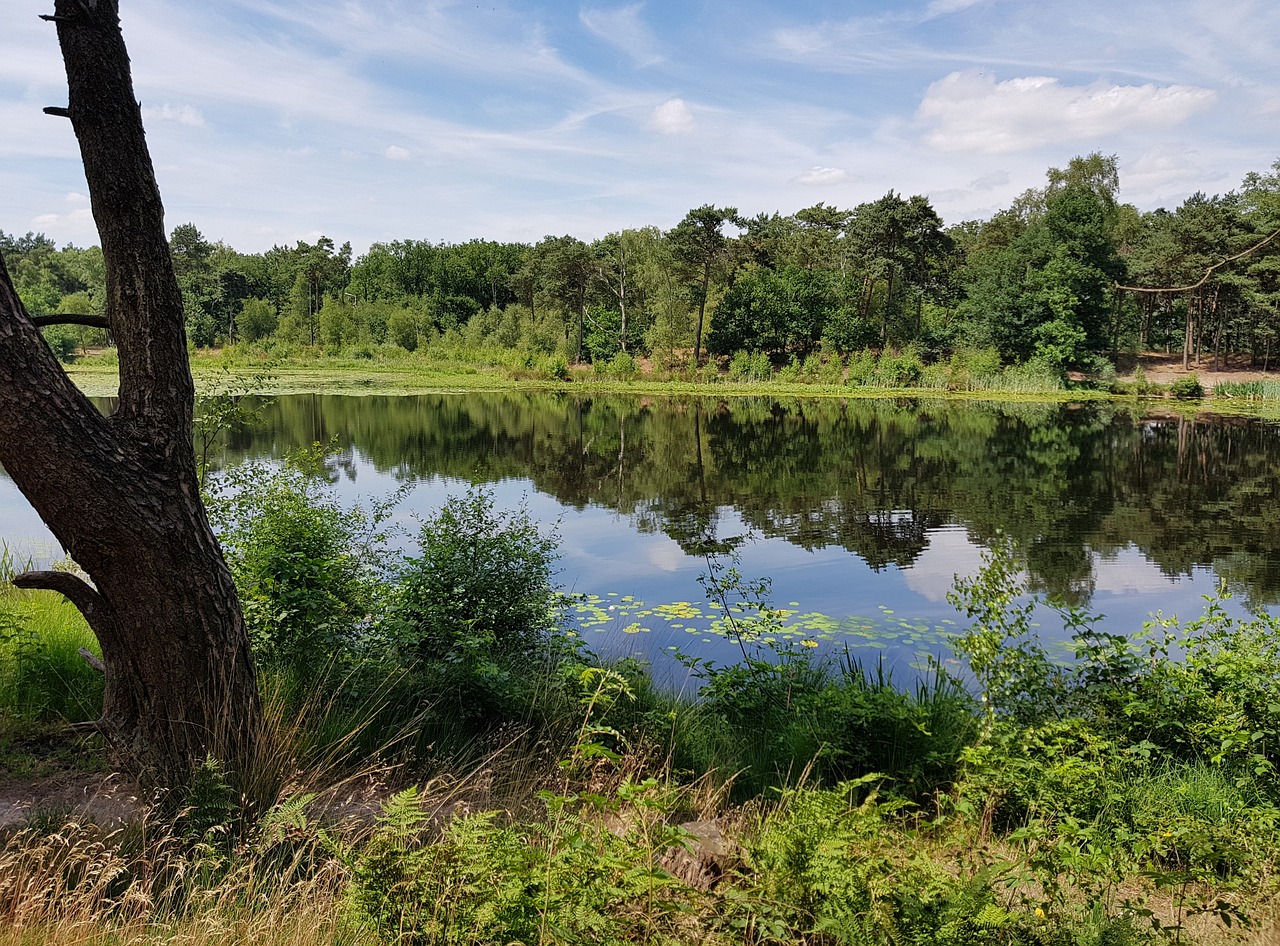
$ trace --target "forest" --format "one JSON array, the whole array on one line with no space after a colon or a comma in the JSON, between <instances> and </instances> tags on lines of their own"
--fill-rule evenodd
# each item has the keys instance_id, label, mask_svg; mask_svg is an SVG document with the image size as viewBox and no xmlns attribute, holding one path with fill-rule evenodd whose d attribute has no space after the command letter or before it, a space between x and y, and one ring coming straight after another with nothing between
<instances>
[{"instance_id":1,"label":"forest","mask_svg":"<svg viewBox=\"0 0 1280 946\"><path fill-rule=\"evenodd\" d=\"M821 203L792 213L741 214L736 207L699 206L670 228L622 229L588 243L572 236L547 236L533 245L477 239L455 244L413 238L373 244L363 256L327 237L249 254L207 238L193 222L173 227L170 244L183 295L188 342L197 348L249 346L280 358L308 350L368 359L438 345L456 349L512 351L573 365L645 358L664 370L744 353L768 359L767 370L816 358L818 364L841 364L854 352L905 353L924 365L968 351L1050 376L1110 374L1123 352L1162 351L1217 370L1227 361L1269 371L1280 317L1280 160L1224 195L1193 194L1174 210L1143 211L1119 201L1119 157L1094 152L1047 171L1044 186L1028 190L989 220L945 224L925 196L889 194L847 210ZM41 234L11 235L0 232L0 246L20 295L32 315L100 315L105 307L104 268L100 248L62 247ZM44 329L50 343L65 359L110 341L99 327L59 323Z\"/></svg>"}]
</instances>

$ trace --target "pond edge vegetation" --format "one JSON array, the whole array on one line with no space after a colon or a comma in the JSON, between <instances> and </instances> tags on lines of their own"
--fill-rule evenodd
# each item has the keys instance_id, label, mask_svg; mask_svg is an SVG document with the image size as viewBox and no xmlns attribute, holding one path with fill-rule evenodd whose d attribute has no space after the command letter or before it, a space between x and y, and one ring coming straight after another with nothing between
<instances>
[{"instance_id":1,"label":"pond edge vegetation","mask_svg":"<svg viewBox=\"0 0 1280 946\"><path fill-rule=\"evenodd\" d=\"M566 599L554 585L556 539L522 512L500 513L482 488L452 499L420 527L418 556L388 555L384 535L394 497L368 510L341 507L320 476L321 448L282 467L247 465L213 488L209 502L242 593L268 708L269 752L258 773L230 773L211 760L186 795L120 826L66 820L67 811L35 809L0 851L0 943L40 941L199 938L203 941L449 943L1114 943L1227 941L1241 926L1271 922L1280 813L1274 754L1280 731L1280 625L1272 618L1233 619L1214 601L1185 625L1159 615L1131 636L1101 632L1087 613L1061 609L1076 644L1076 659L1063 664L1038 645L1015 547L997 544L977 578L957 582L951 600L969 622L952 644L969 669L963 682L937 667L913 688L901 688L881 669L778 640L768 585L711 556L702 590L723 608L743 658L730 666L682 657L701 685L696 698L662 693L639 663L601 664L566 629ZM6 591L0 599L0 698L4 754L32 773L66 764L60 724L92 717L101 679L72 646L93 642L74 613L46 593Z\"/></svg>"}]
</instances>

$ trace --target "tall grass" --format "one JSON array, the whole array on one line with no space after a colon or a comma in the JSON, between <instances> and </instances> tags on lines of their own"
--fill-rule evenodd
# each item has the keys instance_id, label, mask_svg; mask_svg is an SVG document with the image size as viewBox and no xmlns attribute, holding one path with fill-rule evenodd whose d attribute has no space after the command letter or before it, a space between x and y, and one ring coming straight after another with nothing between
<instances>
[{"instance_id":1,"label":"tall grass","mask_svg":"<svg viewBox=\"0 0 1280 946\"><path fill-rule=\"evenodd\" d=\"M79 649L84 648L100 658L101 652L94 635L77 609L59 595L43 591L21 591L0 583L0 708L27 720L79 722L95 719L100 714L104 684L103 677L80 656Z\"/></svg>"},{"instance_id":2,"label":"tall grass","mask_svg":"<svg viewBox=\"0 0 1280 946\"><path fill-rule=\"evenodd\" d=\"M1212 388L1215 396L1253 400L1280 400L1280 381L1262 380L1256 380L1245 382L1222 382L1217 384Z\"/></svg>"}]
</instances>

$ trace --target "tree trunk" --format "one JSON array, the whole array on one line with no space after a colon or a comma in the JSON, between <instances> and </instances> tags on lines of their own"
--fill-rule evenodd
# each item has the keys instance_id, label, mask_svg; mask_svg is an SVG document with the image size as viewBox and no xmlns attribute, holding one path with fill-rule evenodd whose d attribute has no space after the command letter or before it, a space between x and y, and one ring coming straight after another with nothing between
<instances>
[{"instance_id":1,"label":"tree trunk","mask_svg":"<svg viewBox=\"0 0 1280 946\"><path fill-rule=\"evenodd\" d=\"M711 262L709 257L704 266L704 273L702 283L702 289L699 301L692 364L695 369L699 366L701 345L704 329L706 302L709 289Z\"/></svg>"},{"instance_id":2,"label":"tree trunk","mask_svg":"<svg viewBox=\"0 0 1280 946\"><path fill-rule=\"evenodd\" d=\"M1194 312L1193 307L1195 299L1195 293L1190 293L1186 301L1186 317L1184 333L1182 366L1184 371L1189 370L1191 353L1194 342Z\"/></svg>"},{"instance_id":3,"label":"tree trunk","mask_svg":"<svg viewBox=\"0 0 1280 946\"><path fill-rule=\"evenodd\" d=\"M261 723L258 692L238 597L200 498L192 438L193 385L188 362L181 296L164 232L163 210L145 140L114 0L55 0L55 18L68 78L69 107L50 111L70 118L79 145L106 265L107 317L120 352L119 410L104 418L67 378L20 302L0 259L0 463L92 583L65 572L31 572L15 578L15 585L60 591L82 611L102 646L107 675L103 715L99 724L121 763L150 786L182 787L198 764L211 755L242 777L253 760Z\"/></svg>"}]
</instances>

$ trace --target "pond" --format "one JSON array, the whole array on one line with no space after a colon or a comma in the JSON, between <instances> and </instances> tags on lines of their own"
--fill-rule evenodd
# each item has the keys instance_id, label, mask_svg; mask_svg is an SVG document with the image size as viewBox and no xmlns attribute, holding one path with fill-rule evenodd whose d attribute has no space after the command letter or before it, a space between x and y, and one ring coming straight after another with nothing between
<instances>
[{"instance_id":1,"label":"pond","mask_svg":"<svg viewBox=\"0 0 1280 946\"><path fill-rule=\"evenodd\" d=\"M851 647L867 663L883 652L892 668L918 667L924 654L946 655L945 636L960 618L945 599L956 575L973 574L989 544L1003 534L1015 541L1032 587L1041 593L1102 615L1105 630L1134 632L1153 611L1193 618L1222 580L1235 595L1231 607L1241 610L1272 606L1280 594L1280 427L1257 419L1164 416L1111 404L974 403L916 399L782 400L471 393L400 396L301 395L263 399L254 425L221 438L214 465L277 457L318 441L336 446L329 469L337 491L347 501L384 498L403 483L414 485L397 509L397 519L411 535L417 518L473 483L487 484L503 509L525 504L532 516L558 529L562 551L560 580L568 591L597 597L579 616L591 647L607 655L639 653L661 670L670 648L733 660L738 645L707 632L712 609L697 578L708 570L707 542L734 547L744 576L772 579L773 601L788 611L793 632L825 649ZM46 554L53 541L8 480L0 478L0 538L23 554ZM1044 634L1058 634L1046 612Z\"/></svg>"}]
</instances>

